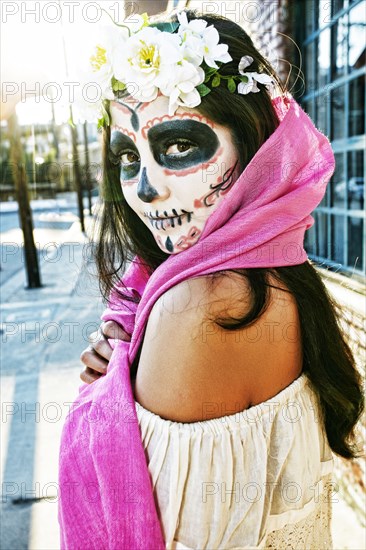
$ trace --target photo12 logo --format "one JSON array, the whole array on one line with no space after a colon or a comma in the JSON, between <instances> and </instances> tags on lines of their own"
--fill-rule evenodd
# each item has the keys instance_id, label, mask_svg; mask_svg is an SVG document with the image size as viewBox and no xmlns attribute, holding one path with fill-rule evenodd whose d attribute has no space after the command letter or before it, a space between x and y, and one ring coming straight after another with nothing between
<instances>
[{"instance_id":1,"label":"photo12 logo","mask_svg":"<svg viewBox=\"0 0 366 550\"><path fill-rule=\"evenodd\" d=\"M133 24L135 15L139 14L139 2L123 2L119 1L111 2L102 1L96 2L83 0L81 1L69 1L65 0L57 1L26 1L3 1L0 3L1 11L1 22L4 24L11 21L16 21L22 23L37 23L44 22L52 24L61 22L68 23L74 23L81 20L87 23L95 24L101 21L105 12L115 21L120 22L127 19Z\"/></svg>"}]
</instances>

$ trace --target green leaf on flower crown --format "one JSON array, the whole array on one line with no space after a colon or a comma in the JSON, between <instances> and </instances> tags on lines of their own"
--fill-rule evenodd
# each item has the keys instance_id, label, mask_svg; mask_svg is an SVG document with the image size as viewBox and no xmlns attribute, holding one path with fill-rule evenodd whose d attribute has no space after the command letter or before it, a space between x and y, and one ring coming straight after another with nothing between
<instances>
[{"instance_id":1,"label":"green leaf on flower crown","mask_svg":"<svg viewBox=\"0 0 366 550\"><path fill-rule=\"evenodd\" d=\"M212 87L218 87L220 84L221 78L219 74L215 74L215 76L213 78L212 83Z\"/></svg>"},{"instance_id":2,"label":"green leaf on flower crown","mask_svg":"<svg viewBox=\"0 0 366 550\"><path fill-rule=\"evenodd\" d=\"M106 106L107 105L109 104L108 100L104 100L102 104L101 109L101 116L98 120L98 129L109 126L110 124L110 119Z\"/></svg>"},{"instance_id":3,"label":"green leaf on flower crown","mask_svg":"<svg viewBox=\"0 0 366 550\"><path fill-rule=\"evenodd\" d=\"M196 88L199 93L201 97L203 97L212 91L211 90L211 89L204 84L201 84L196 87Z\"/></svg>"},{"instance_id":4,"label":"green leaf on flower crown","mask_svg":"<svg viewBox=\"0 0 366 550\"><path fill-rule=\"evenodd\" d=\"M207 65L205 65L205 67L204 71L206 75L210 75L211 76L217 72L218 70L217 68L211 67Z\"/></svg>"},{"instance_id":5,"label":"green leaf on flower crown","mask_svg":"<svg viewBox=\"0 0 366 550\"><path fill-rule=\"evenodd\" d=\"M241 76L239 77L241 81L242 82L246 83L247 81L248 83L249 79L248 77L243 75L244 76Z\"/></svg>"},{"instance_id":6,"label":"green leaf on flower crown","mask_svg":"<svg viewBox=\"0 0 366 550\"><path fill-rule=\"evenodd\" d=\"M205 78L204 82L208 82L211 78L213 75L217 73L217 69L211 68L207 69L209 70L205 70Z\"/></svg>"},{"instance_id":7,"label":"green leaf on flower crown","mask_svg":"<svg viewBox=\"0 0 366 550\"><path fill-rule=\"evenodd\" d=\"M126 87L126 85L113 77L112 78L112 87L113 91L123 91Z\"/></svg>"},{"instance_id":8,"label":"green leaf on flower crown","mask_svg":"<svg viewBox=\"0 0 366 550\"><path fill-rule=\"evenodd\" d=\"M175 31L179 26L179 22L164 22L162 23L152 23L148 26L152 27L157 28L159 31L164 32L174 33Z\"/></svg>"},{"instance_id":9,"label":"green leaf on flower crown","mask_svg":"<svg viewBox=\"0 0 366 550\"><path fill-rule=\"evenodd\" d=\"M236 90L236 84L234 78L233 79L232 77L228 79L228 85L227 83L228 89L231 93L234 93Z\"/></svg>"}]
</instances>

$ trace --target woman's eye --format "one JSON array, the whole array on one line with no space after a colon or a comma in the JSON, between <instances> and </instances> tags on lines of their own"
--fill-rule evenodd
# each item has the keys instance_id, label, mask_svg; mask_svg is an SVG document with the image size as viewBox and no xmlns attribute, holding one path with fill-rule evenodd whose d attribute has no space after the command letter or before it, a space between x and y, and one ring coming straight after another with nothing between
<instances>
[{"instance_id":1,"label":"woman's eye","mask_svg":"<svg viewBox=\"0 0 366 550\"><path fill-rule=\"evenodd\" d=\"M136 153L130 152L126 152L121 155L121 164L127 166L140 161L139 157Z\"/></svg>"},{"instance_id":2,"label":"woman's eye","mask_svg":"<svg viewBox=\"0 0 366 550\"><path fill-rule=\"evenodd\" d=\"M186 142L176 142L178 143L171 144L167 149L165 155L174 155L179 156L177 155L183 154L191 150L195 147L192 143Z\"/></svg>"}]
</instances>

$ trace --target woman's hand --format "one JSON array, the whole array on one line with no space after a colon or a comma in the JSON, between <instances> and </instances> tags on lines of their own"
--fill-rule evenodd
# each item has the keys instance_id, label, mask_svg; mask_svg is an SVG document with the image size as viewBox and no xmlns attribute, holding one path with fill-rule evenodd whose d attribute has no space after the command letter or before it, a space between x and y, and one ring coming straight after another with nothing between
<instances>
[{"instance_id":1,"label":"woman's hand","mask_svg":"<svg viewBox=\"0 0 366 550\"><path fill-rule=\"evenodd\" d=\"M81 354L80 358L85 367L83 371L81 372L80 377L83 382L90 384L102 376L106 374L107 367L113 350L108 341L108 339L118 339L128 342L131 340L130 336L126 333L120 325L113 321L108 321L102 323L97 331L90 334L89 339L90 344Z\"/></svg>"}]
</instances>

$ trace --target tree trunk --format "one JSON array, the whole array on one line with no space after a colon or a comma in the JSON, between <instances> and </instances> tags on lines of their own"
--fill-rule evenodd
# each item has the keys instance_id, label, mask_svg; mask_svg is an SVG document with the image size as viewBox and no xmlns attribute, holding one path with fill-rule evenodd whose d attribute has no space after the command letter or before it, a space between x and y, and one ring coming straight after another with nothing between
<instances>
[{"instance_id":1,"label":"tree trunk","mask_svg":"<svg viewBox=\"0 0 366 550\"><path fill-rule=\"evenodd\" d=\"M33 234L33 227L32 212L30 206L24 156L21 141L21 136L15 112L9 119L8 122L10 145L10 155L12 164L14 168L14 181L17 199L19 207L18 211L20 224L23 233L27 280L28 282L28 288L38 288L42 286L40 275L38 257Z\"/></svg>"},{"instance_id":2,"label":"tree trunk","mask_svg":"<svg viewBox=\"0 0 366 550\"><path fill-rule=\"evenodd\" d=\"M77 129L73 121L73 115L71 105L70 108L70 124L72 140L73 162L73 170L76 190L77 192L78 206L81 230L85 234L84 210L83 205L83 196L82 181L77 143Z\"/></svg>"}]
</instances>

